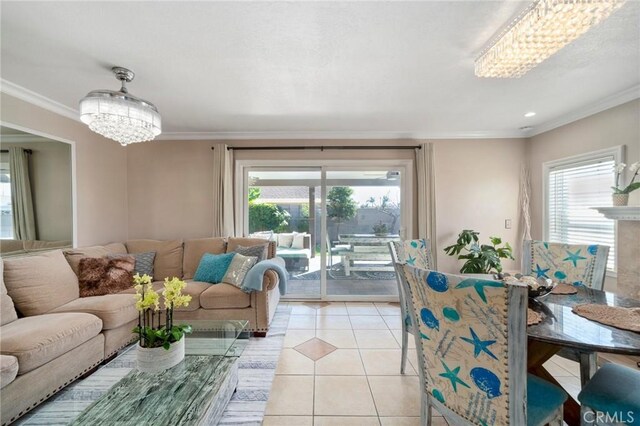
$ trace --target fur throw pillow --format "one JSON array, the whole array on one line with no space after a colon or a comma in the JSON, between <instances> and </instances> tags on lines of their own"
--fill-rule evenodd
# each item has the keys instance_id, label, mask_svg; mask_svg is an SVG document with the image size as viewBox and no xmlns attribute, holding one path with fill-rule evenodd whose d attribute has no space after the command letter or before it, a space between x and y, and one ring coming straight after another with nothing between
<instances>
[{"instance_id":1,"label":"fur throw pillow","mask_svg":"<svg viewBox=\"0 0 640 426\"><path fill-rule=\"evenodd\" d=\"M133 273L135 265L135 258L132 256L121 256L123 257L111 258L104 257L98 258L82 258L79 263L79 281L80 297L98 296L108 294L117 293L133 286Z\"/></svg>"}]
</instances>

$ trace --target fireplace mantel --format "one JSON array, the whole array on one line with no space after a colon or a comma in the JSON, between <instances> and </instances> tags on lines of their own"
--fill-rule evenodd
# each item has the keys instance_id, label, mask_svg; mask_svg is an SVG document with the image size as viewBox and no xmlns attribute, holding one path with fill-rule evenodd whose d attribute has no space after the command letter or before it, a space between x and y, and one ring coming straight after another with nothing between
<instances>
[{"instance_id":1,"label":"fireplace mantel","mask_svg":"<svg viewBox=\"0 0 640 426\"><path fill-rule=\"evenodd\" d=\"M624 206L620 207L597 207L593 208L605 216L606 218L616 220L640 221L640 206Z\"/></svg>"}]
</instances>

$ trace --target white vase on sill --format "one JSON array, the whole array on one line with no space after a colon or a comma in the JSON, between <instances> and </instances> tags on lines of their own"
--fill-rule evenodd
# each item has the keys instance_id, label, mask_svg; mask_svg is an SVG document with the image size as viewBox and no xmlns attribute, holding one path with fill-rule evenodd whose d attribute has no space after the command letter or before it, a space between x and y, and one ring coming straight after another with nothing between
<instances>
[{"instance_id":1,"label":"white vase on sill","mask_svg":"<svg viewBox=\"0 0 640 426\"><path fill-rule=\"evenodd\" d=\"M138 343L136 350L137 369L142 372L153 373L161 372L177 365L185 358L185 335L179 341L171 344L169 349L164 349L163 347L155 348L144 348Z\"/></svg>"}]
</instances>

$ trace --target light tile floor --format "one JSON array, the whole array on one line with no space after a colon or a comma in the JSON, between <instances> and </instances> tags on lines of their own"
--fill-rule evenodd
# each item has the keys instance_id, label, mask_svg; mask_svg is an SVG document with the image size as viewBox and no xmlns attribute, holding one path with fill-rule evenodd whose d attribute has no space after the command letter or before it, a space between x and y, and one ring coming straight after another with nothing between
<instances>
[{"instance_id":1,"label":"light tile floor","mask_svg":"<svg viewBox=\"0 0 640 426\"><path fill-rule=\"evenodd\" d=\"M304 302L283 302L291 307L291 315L266 412L264 426L374 426L418 426L420 406L418 394L419 382L415 367L416 352L411 338L407 370L404 376L399 374L401 331L400 309L398 303ZM545 366L574 398L580 390L579 369L576 363L555 356ZM444 426L448 423L434 411L434 426Z\"/></svg>"}]
</instances>

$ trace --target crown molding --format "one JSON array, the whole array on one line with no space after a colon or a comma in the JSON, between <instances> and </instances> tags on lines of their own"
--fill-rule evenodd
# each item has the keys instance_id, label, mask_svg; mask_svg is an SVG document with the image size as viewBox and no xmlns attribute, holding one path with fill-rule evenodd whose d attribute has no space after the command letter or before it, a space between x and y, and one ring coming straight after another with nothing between
<instances>
[{"instance_id":1,"label":"crown molding","mask_svg":"<svg viewBox=\"0 0 640 426\"><path fill-rule=\"evenodd\" d=\"M351 139L383 140L416 140L439 139L476 139L521 138L527 137L522 131L517 130L513 131L494 131L458 132L419 132L397 131L315 131L311 132L301 131L276 131L254 132L170 132L162 133L156 140L279 140L317 139L324 140Z\"/></svg>"},{"instance_id":2,"label":"crown molding","mask_svg":"<svg viewBox=\"0 0 640 426\"><path fill-rule=\"evenodd\" d=\"M606 110L640 98L640 83L629 88L614 94L608 96L596 102L570 112L554 119L533 127L530 136L535 136L562 126L576 121Z\"/></svg>"},{"instance_id":3,"label":"crown molding","mask_svg":"<svg viewBox=\"0 0 640 426\"><path fill-rule=\"evenodd\" d=\"M18 85L4 79L0 79L0 91L7 94L42 108L58 114L76 121L80 121L78 111L42 95Z\"/></svg>"},{"instance_id":4,"label":"crown molding","mask_svg":"<svg viewBox=\"0 0 640 426\"><path fill-rule=\"evenodd\" d=\"M4 135L0 134L0 140L4 143L18 143L39 142L43 142L50 141L52 140L47 138L35 135L25 134L12 134Z\"/></svg>"}]
</instances>

